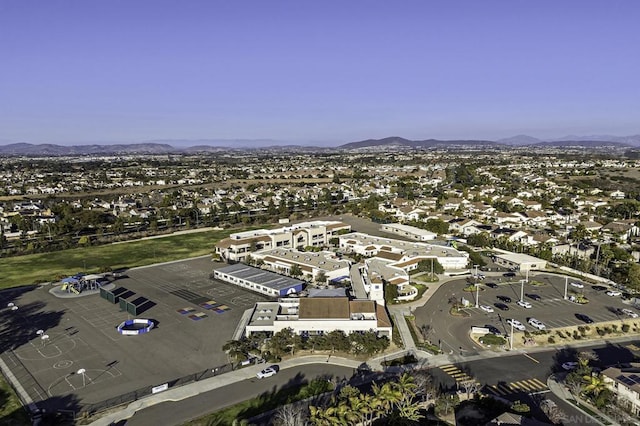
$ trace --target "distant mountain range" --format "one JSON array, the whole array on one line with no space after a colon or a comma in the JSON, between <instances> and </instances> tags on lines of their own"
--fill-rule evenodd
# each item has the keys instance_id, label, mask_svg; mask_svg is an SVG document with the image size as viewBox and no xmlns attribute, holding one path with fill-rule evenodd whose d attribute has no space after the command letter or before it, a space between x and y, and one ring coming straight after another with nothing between
<instances>
[{"instance_id":1,"label":"distant mountain range","mask_svg":"<svg viewBox=\"0 0 640 426\"><path fill-rule=\"evenodd\" d=\"M623 136L603 135L580 136L570 135L561 138L549 139L540 139L525 135L518 135L513 137L496 140L501 144L514 145L532 145L553 143L556 146L561 146L555 144L561 142L569 142L573 143L578 142L586 142L590 145L605 142L617 143L632 146L640 146L640 135Z\"/></svg>"},{"instance_id":2,"label":"distant mountain range","mask_svg":"<svg viewBox=\"0 0 640 426\"><path fill-rule=\"evenodd\" d=\"M14 143L0 146L0 155L9 156L62 156L85 155L120 155L143 154L186 154L222 152L234 150L289 151L310 152L339 150L382 151L389 149L421 149L455 147L495 147L506 146L538 148L552 147L583 148L594 149L606 147L625 148L640 148L640 135L622 136L603 135L583 136L568 135L562 138L545 140L525 135L518 135L494 141L486 140L439 140L435 139L411 140L395 136L378 139L371 139L334 146L292 145L269 139L161 140L130 144L94 144L69 146L53 144Z\"/></svg>"}]
</instances>

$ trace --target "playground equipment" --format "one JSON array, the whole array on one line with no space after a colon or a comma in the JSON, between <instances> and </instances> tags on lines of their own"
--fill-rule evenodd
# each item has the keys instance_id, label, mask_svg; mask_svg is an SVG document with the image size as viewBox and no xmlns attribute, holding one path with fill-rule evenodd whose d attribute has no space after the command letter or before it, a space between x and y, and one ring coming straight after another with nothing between
<instances>
[{"instance_id":1,"label":"playground equipment","mask_svg":"<svg viewBox=\"0 0 640 426\"><path fill-rule=\"evenodd\" d=\"M61 290L66 291L70 293L79 294L84 290L96 290L101 288L103 281L104 277L102 275L94 274L87 275L81 274L76 274L76 275L62 279L61 281L62 283Z\"/></svg>"},{"instance_id":2,"label":"playground equipment","mask_svg":"<svg viewBox=\"0 0 640 426\"><path fill-rule=\"evenodd\" d=\"M123 335L137 335L147 333L154 327L154 322L149 319L131 319L121 322L116 328L119 333Z\"/></svg>"}]
</instances>

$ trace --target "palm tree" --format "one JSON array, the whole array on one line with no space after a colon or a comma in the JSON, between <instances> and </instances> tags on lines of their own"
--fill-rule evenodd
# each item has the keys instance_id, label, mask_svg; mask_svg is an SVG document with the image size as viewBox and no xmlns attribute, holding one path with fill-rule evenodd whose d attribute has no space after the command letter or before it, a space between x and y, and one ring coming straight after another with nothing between
<instances>
[{"instance_id":1,"label":"palm tree","mask_svg":"<svg viewBox=\"0 0 640 426\"><path fill-rule=\"evenodd\" d=\"M341 419L337 415L337 411L335 407L320 407L310 406L310 420L313 425L318 426L338 426L342 424Z\"/></svg>"},{"instance_id":2,"label":"palm tree","mask_svg":"<svg viewBox=\"0 0 640 426\"><path fill-rule=\"evenodd\" d=\"M372 387L374 398L378 399L383 414L390 413L395 405L402 399L402 395L392 383L388 382L379 387L375 382Z\"/></svg>"},{"instance_id":3,"label":"palm tree","mask_svg":"<svg viewBox=\"0 0 640 426\"><path fill-rule=\"evenodd\" d=\"M227 356L232 360L238 361L240 358L245 356L245 347L244 343L238 340L228 340L222 348L226 353L227 351Z\"/></svg>"},{"instance_id":4,"label":"palm tree","mask_svg":"<svg viewBox=\"0 0 640 426\"><path fill-rule=\"evenodd\" d=\"M585 382L584 391L585 393L593 395L596 399L600 393L607 389L606 382L605 384L604 377L600 374L592 374L583 376L583 381Z\"/></svg>"}]
</instances>

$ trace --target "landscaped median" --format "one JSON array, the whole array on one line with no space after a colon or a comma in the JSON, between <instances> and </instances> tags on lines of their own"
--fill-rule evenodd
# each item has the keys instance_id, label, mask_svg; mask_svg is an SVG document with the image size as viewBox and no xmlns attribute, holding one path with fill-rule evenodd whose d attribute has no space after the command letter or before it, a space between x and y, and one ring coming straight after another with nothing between
<instances>
[{"instance_id":1,"label":"landscaped median","mask_svg":"<svg viewBox=\"0 0 640 426\"><path fill-rule=\"evenodd\" d=\"M577 342L629 336L640 336L640 319L633 319L629 318L613 321L551 329L552 330L528 331L520 332L514 330L513 348L517 349L543 346L562 345L572 344ZM510 340L508 336L500 337L486 332L483 327L477 327L477 331L471 330L470 338L479 345L494 350L504 350L510 348Z\"/></svg>"},{"instance_id":2,"label":"landscaped median","mask_svg":"<svg viewBox=\"0 0 640 426\"><path fill-rule=\"evenodd\" d=\"M572 344L577 342L629 336L640 335L640 319L634 319L631 318L619 320L597 323L544 330L532 332L514 332L513 348L528 348L537 346L564 345Z\"/></svg>"}]
</instances>

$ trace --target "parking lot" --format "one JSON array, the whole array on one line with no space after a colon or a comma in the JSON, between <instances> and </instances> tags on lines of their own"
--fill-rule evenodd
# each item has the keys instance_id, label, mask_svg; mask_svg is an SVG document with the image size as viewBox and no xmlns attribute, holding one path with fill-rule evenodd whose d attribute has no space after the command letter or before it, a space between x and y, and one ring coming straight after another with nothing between
<instances>
[{"instance_id":1,"label":"parking lot","mask_svg":"<svg viewBox=\"0 0 640 426\"><path fill-rule=\"evenodd\" d=\"M475 293L473 297L473 306L464 310L470 313L472 319L487 319L486 323L495 325L500 329L504 329L506 325L504 319L513 318L521 321L530 332L536 329L527 322L531 317L543 322L547 329L565 327L585 324L584 320L579 317L584 314L595 323L628 318L621 309L629 309L633 312L639 312L634 308L624 303L619 296L610 296L606 294L606 289L600 290L594 290L591 285L578 280L572 279L568 281L567 290L568 299L572 296L584 295L590 302L583 304L579 304L564 298L565 292L565 278L548 274L541 274L530 277L530 281L535 281L543 284L536 286L519 282L496 282L495 277L488 277L480 283L479 301L480 305L488 305L493 308L493 312L486 312L479 308L475 308ZM531 308L522 307L517 304L522 292L524 295L523 300L529 303ZM502 303L507 306L509 310L501 310L496 307L495 303ZM490 288L485 284L493 282L498 284L497 288ZM575 287L570 284L575 282L583 288ZM504 302L507 297L511 299L509 303ZM503 301L499 300L497 296L503 296Z\"/></svg>"},{"instance_id":2,"label":"parking lot","mask_svg":"<svg viewBox=\"0 0 640 426\"><path fill-rule=\"evenodd\" d=\"M152 302L149 309L136 317L152 319L157 325L149 333L133 336L120 335L115 327L132 316L96 294L67 298L58 298L51 294L51 286L31 286L0 293L2 328L0 335L3 359L35 402L52 410L61 408L75 410L81 405L92 404L144 387L169 383L178 378L228 363L221 346L231 338L244 311L266 298L229 284L211 280L209 276L215 265L210 256L131 270L114 282L116 287L124 287L136 294L131 298L144 297ZM19 308L13 310L9 306L10 302Z\"/></svg>"},{"instance_id":3,"label":"parking lot","mask_svg":"<svg viewBox=\"0 0 640 426\"><path fill-rule=\"evenodd\" d=\"M585 304L578 304L564 299L565 277L543 273L535 273L528 277L531 282L536 281L542 285L522 284L524 276L504 277L502 273L487 272L485 280L479 280L479 305L489 305L494 312L487 312L476 306L476 292L463 291L469 284L466 279L458 279L441 286L425 305L415 310L417 326L427 326L430 340L441 347L446 352L462 352L467 355L476 353L480 348L469 339L470 327L490 325L495 327L501 332L507 334L511 331L506 319L515 319L523 323L528 331L537 330L527 322L531 317L539 320L549 329L580 325L586 322L579 318L580 314L588 316L595 323L629 318L620 310L627 309L640 314L637 309L626 303L618 296L608 296L605 290L594 290L591 284L583 283L584 288L576 288L569 284L578 280L569 279L567 289L567 296L582 294L590 301ZM463 310L470 316L453 316L449 314L450 300L460 301L463 297L471 304ZM532 305L529 309L517 305L522 290L525 300ZM503 303L509 310L497 309L495 303ZM509 302L502 301L497 297L510 298ZM496 284L495 288L490 288L491 283Z\"/></svg>"}]
</instances>

